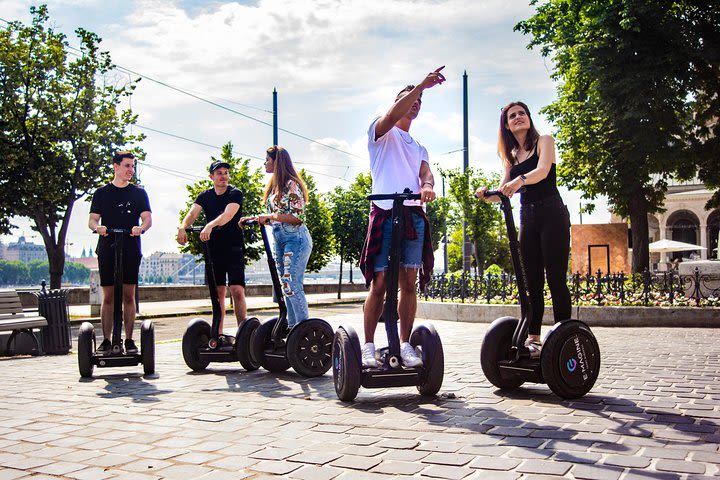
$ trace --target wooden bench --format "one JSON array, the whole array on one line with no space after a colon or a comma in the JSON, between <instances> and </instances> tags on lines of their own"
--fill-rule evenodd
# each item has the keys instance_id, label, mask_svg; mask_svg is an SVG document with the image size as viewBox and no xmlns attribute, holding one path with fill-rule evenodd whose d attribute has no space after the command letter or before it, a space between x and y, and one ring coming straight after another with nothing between
<instances>
[{"instance_id":1,"label":"wooden bench","mask_svg":"<svg viewBox=\"0 0 720 480\"><path fill-rule=\"evenodd\" d=\"M16 291L12 289L0 289L0 333L5 332L11 332L5 346L5 351L7 355L14 355L15 345L18 336L23 334L29 335L32 340L33 348L30 354L37 355L41 353L40 347L37 338L33 332L33 329L47 326L47 319L32 312L25 312Z\"/></svg>"}]
</instances>

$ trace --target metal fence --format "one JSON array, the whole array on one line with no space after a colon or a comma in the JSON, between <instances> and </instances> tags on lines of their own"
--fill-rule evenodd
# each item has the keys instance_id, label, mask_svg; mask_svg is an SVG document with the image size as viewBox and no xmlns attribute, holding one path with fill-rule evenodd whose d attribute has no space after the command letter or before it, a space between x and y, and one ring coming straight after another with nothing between
<instances>
[{"instance_id":1,"label":"metal fence","mask_svg":"<svg viewBox=\"0 0 720 480\"><path fill-rule=\"evenodd\" d=\"M574 274L568 277L568 287L575 304L597 305L650 306L720 306L720 279L703 274L696 268L691 275L679 275L673 271L658 273L645 272L631 275L620 273L604 275L599 271L593 275ZM441 274L433 275L424 292L419 292L427 299L456 302L499 303L497 304L518 303L518 293L514 275L504 273L499 275L491 274L481 276L476 273L466 272L462 274ZM544 296L550 301L549 291L546 287Z\"/></svg>"}]
</instances>

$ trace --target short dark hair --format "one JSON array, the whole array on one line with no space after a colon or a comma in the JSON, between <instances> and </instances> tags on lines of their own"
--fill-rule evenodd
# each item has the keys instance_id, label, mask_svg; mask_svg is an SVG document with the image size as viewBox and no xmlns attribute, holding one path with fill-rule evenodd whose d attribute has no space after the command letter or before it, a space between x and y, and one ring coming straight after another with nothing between
<instances>
[{"instance_id":1,"label":"short dark hair","mask_svg":"<svg viewBox=\"0 0 720 480\"><path fill-rule=\"evenodd\" d=\"M398 93L396 96L396 99L403 93L411 91L417 86L410 84L408 85L400 91ZM420 102L422 98L422 93L421 91L419 98Z\"/></svg>"},{"instance_id":2,"label":"short dark hair","mask_svg":"<svg viewBox=\"0 0 720 480\"><path fill-rule=\"evenodd\" d=\"M118 151L114 154L113 159L113 163L118 165L121 164L123 159L128 158L133 159L134 161L135 158L132 152L128 151Z\"/></svg>"}]
</instances>

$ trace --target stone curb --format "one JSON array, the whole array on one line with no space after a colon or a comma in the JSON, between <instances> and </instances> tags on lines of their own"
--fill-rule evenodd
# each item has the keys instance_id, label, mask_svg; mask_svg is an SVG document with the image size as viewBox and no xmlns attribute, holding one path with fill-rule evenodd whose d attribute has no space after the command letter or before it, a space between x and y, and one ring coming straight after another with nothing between
<instances>
[{"instance_id":1,"label":"stone curb","mask_svg":"<svg viewBox=\"0 0 720 480\"><path fill-rule=\"evenodd\" d=\"M670 327L693 328L720 328L720 307L644 307L590 306L572 307L572 317L583 321L591 326L612 327ZM497 318L508 316L520 318L520 305L463 304L459 303L418 301L417 318L432 320L441 320L478 323L490 323ZM543 325L553 325L553 307L546 307L543 318Z\"/></svg>"}]
</instances>

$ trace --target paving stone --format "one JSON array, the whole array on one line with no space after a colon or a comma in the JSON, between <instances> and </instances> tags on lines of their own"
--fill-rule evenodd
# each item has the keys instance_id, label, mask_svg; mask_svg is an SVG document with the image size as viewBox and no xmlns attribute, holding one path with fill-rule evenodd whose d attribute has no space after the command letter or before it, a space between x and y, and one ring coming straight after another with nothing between
<instances>
[{"instance_id":1,"label":"paving stone","mask_svg":"<svg viewBox=\"0 0 720 480\"><path fill-rule=\"evenodd\" d=\"M602 465L575 465L570 472L576 479L591 480L617 480L623 472L623 469L615 467Z\"/></svg>"},{"instance_id":2,"label":"paving stone","mask_svg":"<svg viewBox=\"0 0 720 480\"><path fill-rule=\"evenodd\" d=\"M83 464L68 462L55 462L45 465L40 466L34 468L34 471L51 475L55 475L59 476L66 475L69 473L84 469L88 465Z\"/></svg>"},{"instance_id":3,"label":"paving stone","mask_svg":"<svg viewBox=\"0 0 720 480\"><path fill-rule=\"evenodd\" d=\"M607 465L630 468L645 468L649 466L651 462L651 459L644 457L620 455L609 455L603 459L602 463Z\"/></svg>"},{"instance_id":4,"label":"paving stone","mask_svg":"<svg viewBox=\"0 0 720 480\"><path fill-rule=\"evenodd\" d=\"M488 457L477 457L468 464L469 467L484 470L493 470L506 471L511 470L518 466L521 462L521 460L508 458Z\"/></svg>"},{"instance_id":5,"label":"paving stone","mask_svg":"<svg viewBox=\"0 0 720 480\"><path fill-rule=\"evenodd\" d=\"M554 475L564 475L572 466L572 464L561 462L556 462L544 460L526 460L517 469L518 472L531 474Z\"/></svg>"},{"instance_id":6,"label":"paving stone","mask_svg":"<svg viewBox=\"0 0 720 480\"><path fill-rule=\"evenodd\" d=\"M373 472L378 473L394 475L413 475L421 471L425 467L422 463L412 462L388 461L382 461L372 469Z\"/></svg>"},{"instance_id":7,"label":"paving stone","mask_svg":"<svg viewBox=\"0 0 720 480\"><path fill-rule=\"evenodd\" d=\"M289 474L288 478L304 480L329 480L335 478L344 472L340 469L332 468L327 466L319 467L312 465L307 465Z\"/></svg>"},{"instance_id":8,"label":"paving stone","mask_svg":"<svg viewBox=\"0 0 720 480\"><path fill-rule=\"evenodd\" d=\"M462 467L443 465L432 465L422 471L420 476L425 477L436 478L454 480L458 480L466 478L472 474L475 471L466 467Z\"/></svg>"},{"instance_id":9,"label":"paving stone","mask_svg":"<svg viewBox=\"0 0 720 480\"><path fill-rule=\"evenodd\" d=\"M347 468L355 470L369 470L383 461L380 457L374 457L351 455L344 455L330 463L330 465L342 468Z\"/></svg>"},{"instance_id":10,"label":"paving stone","mask_svg":"<svg viewBox=\"0 0 720 480\"><path fill-rule=\"evenodd\" d=\"M325 452L321 452L303 452L293 456L286 459L289 461L294 462L314 464L319 465L323 465L332 461L342 456L341 454Z\"/></svg>"},{"instance_id":11,"label":"paving stone","mask_svg":"<svg viewBox=\"0 0 720 480\"><path fill-rule=\"evenodd\" d=\"M694 474L706 474L706 467L704 464L692 462L665 459L661 459L656 463L655 468L660 471L676 472Z\"/></svg>"},{"instance_id":12,"label":"paving stone","mask_svg":"<svg viewBox=\"0 0 720 480\"><path fill-rule=\"evenodd\" d=\"M473 460L474 456L465 454L431 453L431 454L423 458L421 462L432 464L456 466L463 466Z\"/></svg>"}]
</instances>

